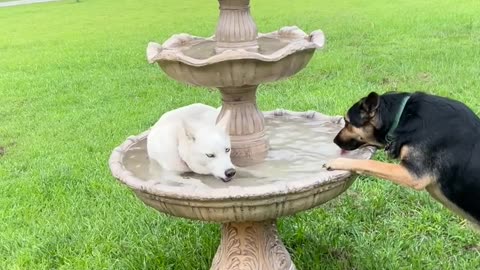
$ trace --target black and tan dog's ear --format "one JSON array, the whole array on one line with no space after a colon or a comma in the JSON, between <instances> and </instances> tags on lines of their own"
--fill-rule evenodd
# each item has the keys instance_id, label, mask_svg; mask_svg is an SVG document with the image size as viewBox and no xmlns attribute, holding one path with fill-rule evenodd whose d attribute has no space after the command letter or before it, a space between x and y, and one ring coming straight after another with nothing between
<instances>
[{"instance_id":1,"label":"black and tan dog's ear","mask_svg":"<svg viewBox=\"0 0 480 270\"><path fill-rule=\"evenodd\" d=\"M363 112L370 117L376 116L375 115L380 104L380 99L379 95L375 92L371 92L363 101L361 105L362 109Z\"/></svg>"}]
</instances>

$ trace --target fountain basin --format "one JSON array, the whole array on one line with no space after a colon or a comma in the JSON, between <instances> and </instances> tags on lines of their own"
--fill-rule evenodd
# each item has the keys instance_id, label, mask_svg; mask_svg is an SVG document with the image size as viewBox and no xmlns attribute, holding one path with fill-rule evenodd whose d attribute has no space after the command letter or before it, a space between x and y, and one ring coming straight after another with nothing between
<instances>
[{"instance_id":1,"label":"fountain basin","mask_svg":"<svg viewBox=\"0 0 480 270\"><path fill-rule=\"evenodd\" d=\"M147 60L151 63L157 63L164 72L177 81L193 85L205 87L238 87L248 85L258 85L262 83L280 80L296 74L307 65L316 50L323 48L325 41L324 33L319 30L315 31L308 35L296 26L282 27L280 30L264 34L259 33L257 38L258 50L252 51L241 47L216 51L217 42L214 37L205 38L184 34L178 34L173 36L161 45L153 42L149 43L147 49Z\"/></svg>"},{"instance_id":2,"label":"fountain basin","mask_svg":"<svg viewBox=\"0 0 480 270\"><path fill-rule=\"evenodd\" d=\"M327 171L321 167L324 162L340 155L340 150L332 141L334 136L343 127L343 118L326 116L315 112L297 113L278 110L277 111L264 113L266 124L266 133L270 136L271 148L264 162L256 165L237 169L237 176L228 184L212 177L192 174L174 175L163 171L148 159L146 149L146 138L148 131L130 138L113 152L110 159L110 166L114 176L133 190L143 202L161 212L190 219L225 223L230 222L262 221L293 214L322 204L336 197L348 188L354 180L348 171ZM365 148L348 153L349 158L369 159L373 153L373 149Z\"/></svg>"},{"instance_id":3,"label":"fountain basin","mask_svg":"<svg viewBox=\"0 0 480 270\"><path fill-rule=\"evenodd\" d=\"M351 173L344 171L327 171L321 167L325 161L339 156L342 151L332 142L335 135L344 125L342 117L332 117L313 112L298 113L281 110L271 112L261 113L265 120L265 132L270 136L271 148L264 162L251 166L237 168L237 174L231 182L225 183L210 176L202 176L193 174L175 175L161 170L155 163L148 160L146 149L146 139L148 131L129 139L113 151L109 161L112 174L120 181L128 186L147 205L161 212L175 216L197 220L222 223L220 244L212 261L211 270L245 270L249 269L268 270L295 270L296 268L278 234L276 223L278 217L289 215L318 206L336 197L346 190L354 182ZM365 148L345 155L351 158L370 159L375 149Z\"/></svg>"}]
</instances>

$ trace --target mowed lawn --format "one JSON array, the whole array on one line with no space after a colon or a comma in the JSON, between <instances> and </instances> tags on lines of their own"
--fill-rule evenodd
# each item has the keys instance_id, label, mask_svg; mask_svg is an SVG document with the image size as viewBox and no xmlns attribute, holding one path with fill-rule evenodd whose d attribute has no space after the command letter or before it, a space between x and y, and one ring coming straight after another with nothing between
<instances>
[{"instance_id":1,"label":"mowed lawn","mask_svg":"<svg viewBox=\"0 0 480 270\"><path fill-rule=\"evenodd\" d=\"M214 31L218 15L218 2L213 0L83 0L79 3L64 1L0 9L0 269L208 269L219 242L219 225L185 220L164 215L144 206L126 187L119 184L111 175L107 163L111 151L128 137L149 128L163 112L196 102L219 106L219 92L183 85L170 79L155 66L147 64L145 51L148 41L163 42L173 34L185 32L209 37ZM308 32L321 28L327 36L327 47L315 56L305 70L288 80L260 86L258 104L262 110L285 108L298 111L315 110L330 114L342 114L353 102L372 91L420 91L452 97L468 104L476 113L480 113L480 2L476 0L357 0L337 1L315 0L252 0L252 12L260 31L267 32L289 25L296 25ZM322 207L279 220L280 234L298 269L480 269L480 239L463 220L451 214L426 194L401 188L385 181L362 177L345 193ZM385 157L379 152L377 159Z\"/></svg>"}]
</instances>

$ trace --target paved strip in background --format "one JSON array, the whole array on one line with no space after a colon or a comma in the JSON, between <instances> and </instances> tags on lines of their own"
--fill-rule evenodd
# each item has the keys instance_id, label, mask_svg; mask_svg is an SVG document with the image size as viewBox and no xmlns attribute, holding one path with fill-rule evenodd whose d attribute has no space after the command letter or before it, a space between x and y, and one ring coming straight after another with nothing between
<instances>
[{"instance_id":1,"label":"paved strip in background","mask_svg":"<svg viewBox=\"0 0 480 270\"><path fill-rule=\"evenodd\" d=\"M49 2L58 1L60 0L18 0L16 1L0 2L0 8L5 7L15 6L22 5L38 3Z\"/></svg>"}]
</instances>

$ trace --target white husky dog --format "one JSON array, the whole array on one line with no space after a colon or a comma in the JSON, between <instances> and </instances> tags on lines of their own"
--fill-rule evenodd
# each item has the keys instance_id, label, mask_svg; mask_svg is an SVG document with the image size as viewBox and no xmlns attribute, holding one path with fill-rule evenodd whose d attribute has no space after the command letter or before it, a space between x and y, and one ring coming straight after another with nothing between
<instances>
[{"instance_id":1,"label":"white husky dog","mask_svg":"<svg viewBox=\"0 0 480 270\"><path fill-rule=\"evenodd\" d=\"M185 172L194 172L200 174L210 174L226 182L230 181L234 176L236 172L235 168L231 161L230 156L231 144L228 129L230 119L230 111L227 111L219 122L215 125L219 110L207 105L197 103L176 109L163 114L156 124L152 127L147 138L147 150L150 159L156 161L163 169L180 173Z\"/></svg>"}]
</instances>

